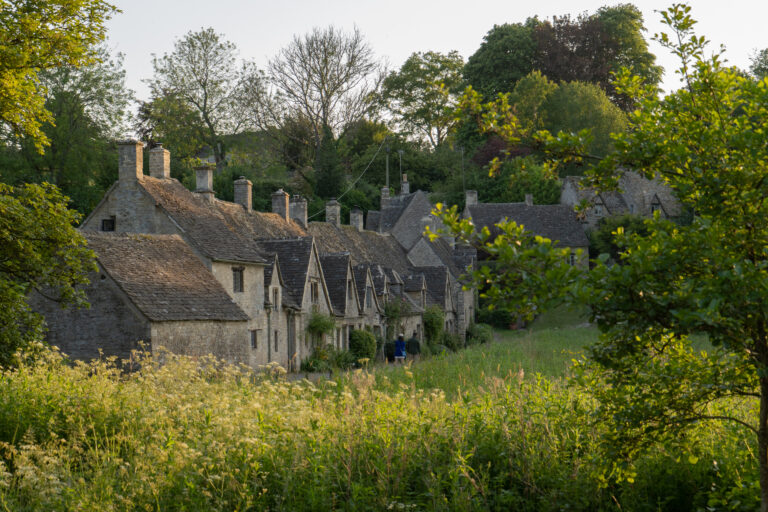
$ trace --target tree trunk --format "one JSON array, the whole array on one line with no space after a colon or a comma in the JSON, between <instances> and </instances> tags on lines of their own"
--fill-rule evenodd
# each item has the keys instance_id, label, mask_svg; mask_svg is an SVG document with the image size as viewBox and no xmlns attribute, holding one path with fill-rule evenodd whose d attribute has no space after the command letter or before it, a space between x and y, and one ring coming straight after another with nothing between
<instances>
[{"instance_id":1,"label":"tree trunk","mask_svg":"<svg viewBox=\"0 0 768 512\"><path fill-rule=\"evenodd\" d=\"M761 512L768 512L768 377L762 376L760 379L760 407L758 431L758 448L760 476L761 502Z\"/></svg>"}]
</instances>

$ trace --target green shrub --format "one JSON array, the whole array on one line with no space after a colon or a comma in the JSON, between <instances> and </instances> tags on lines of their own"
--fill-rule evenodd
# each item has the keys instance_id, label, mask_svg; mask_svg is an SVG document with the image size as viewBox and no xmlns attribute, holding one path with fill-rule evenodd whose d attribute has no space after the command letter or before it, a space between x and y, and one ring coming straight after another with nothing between
<instances>
[{"instance_id":1,"label":"green shrub","mask_svg":"<svg viewBox=\"0 0 768 512\"><path fill-rule=\"evenodd\" d=\"M421 353L421 343L417 338L413 337L406 341L406 352L411 355L417 355Z\"/></svg>"},{"instance_id":2,"label":"green shrub","mask_svg":"<svg viewBox=\"0 0 768 512\"><path fill-rule=\"evenodd\" d=\"M440 342L443 331L445 320L443 311L437 306L434 305L427 308L423 315L424 333L426 339L428 343L436 343Z\"/></svg>"},{"instance_id":3,"label":"green shrub","mask_svg":"<svg viewBox=\"0 0 768 512\"><path fill-rule=\"evenodd\" d=\"M479 324L472 323L467 330L466 337L467 345L482 344L493 342L493 332L492 327L486 324Z\"/></svg>"},{"instance_id":4,"label":"green shrub","mask_svg":"<svg viewBox=\"0 0 768 512\"><path fill-rule=\"evenodd\" d=\"M331 363L334 368L342 370L348 370L357 366L359 358L354 355L350 350L341 350L333 349L331 356Z\"/></svg>"},{"instance_id":5,"label":"green shrub","mask_svg":"<svg viewBox=\"0 0 768 512\"><path fill-rule=\"evenodd\" d=\"M445 345L449 349L454 352L464 347L463 341L459 335L445 331L444 331L441 338L442 345Z\"/></svg>"},{"instance_id":6,"label":"green shrub","mask_svg":"<svg viewBox=\"0 0 768 512\"><path fill-rule=\"evenodd\" d=\"M375 336L370 332L363 330L355 330L350 334L349 345L349 349L355 360L366 359L372 360L375 358L377 351L377 342Z\"/></svg>"},{"instance_id":7,"label":"green shrub","mask_svg":"<svg viewBox=\"0 0 768 512\"><path fill-rule=\"evenodd\" d=\"M387 361L392 362L394 361L395 349L395 340L389 340L384 343L384 354Z\"/></svg>"},{"instance_id":8,"label":"green shrub","mask_svg":"<svg viewBox=\"0 0 768 512\"><path fill-rule=\"evenodd\" d=\"M487 324L499 329L509 329L516 321L512 314L505 310L495 309L491 310L486 307L481 307L477 312L477 322Z\"/></svg>"}]
</instances>

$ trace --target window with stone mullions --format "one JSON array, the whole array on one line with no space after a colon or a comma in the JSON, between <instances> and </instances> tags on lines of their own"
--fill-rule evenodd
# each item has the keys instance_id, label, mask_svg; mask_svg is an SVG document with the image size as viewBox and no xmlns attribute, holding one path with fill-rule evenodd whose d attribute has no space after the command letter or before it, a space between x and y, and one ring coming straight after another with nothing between
<instances>
[{"instance_id":1,"label":"window with stone mullions","mask_svg":"<svg viewBox=\"0 0 768 512\"><path fill-rule=\"evenodd\" d=\"M233 283L233 291L236 293L240 293L244 292L244 267L232 267Z\"/></svg>"}]
</instances>

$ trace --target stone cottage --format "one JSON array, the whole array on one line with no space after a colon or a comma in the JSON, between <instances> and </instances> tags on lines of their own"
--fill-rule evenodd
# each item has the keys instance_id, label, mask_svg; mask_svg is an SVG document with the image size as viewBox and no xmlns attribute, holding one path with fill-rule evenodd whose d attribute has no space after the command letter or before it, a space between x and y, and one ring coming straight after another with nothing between
<instances>
[{"instance_id":1,"label":"stone cottage","mask_svg":"<svg viewBox=\"0 0 768 512\"><path fill-rule=\"evenodd\" d=\"M532 195L526 194L526 202L518 203L478 203L476 191L466 191L466 204L462 217L471 219L476 229L488 228L492 237L499 231L496 225L505 219L524 226L526 230L555 242L558 247L571 249L571 264L584 268L588 268L588 250L589 242L579 221L572 207L565 205L534 205Z\"/></svg>"}]
</instances>

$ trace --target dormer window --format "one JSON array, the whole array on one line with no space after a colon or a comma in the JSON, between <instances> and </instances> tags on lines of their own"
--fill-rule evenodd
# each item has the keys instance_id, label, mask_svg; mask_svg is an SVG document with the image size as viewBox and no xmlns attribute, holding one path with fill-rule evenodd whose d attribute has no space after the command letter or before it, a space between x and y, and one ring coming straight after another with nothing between
<instances>
[{"instance_id":1,"label":"dormer window","mask_svg":"<svg viewBox=\"0 0 768 512\"><path fill-rule=\"evenodd\" d=\"M115 232L116 220L115 215L105 219L102 219L101 224L101 231L108 232Z\"/></svg>"},{"instance_id":2,"label":"dormer window","mask_svg":"<svg viewBox=\"0 0 768 512\"><path fill-rule=\"evenodd\" d=\"M352 282L351 280L347 280L347 296L350 297L351 297L353 293L352 290Z\"/></svg>"},{"instance_id":3,"label":"dormer window","mask_svg":"<svg viewBox=\"0 0 768 512\"><path fill-rule=\"evenodd\" d=\"M365 307L368 308L372 307L373 304L372 289L370 286L366 286L366 302Z\"/></svg>"},{"instance_id":4,"label":"dormer window","mask_svg":"<svg viewBox=\"0 0 768 512\"><path fill-rule=\"evenodd\" d=\"M244 292L244 267L232 267L233 283L233 293L240 293Z\"/></svg>"},{"instance_id":5,"label":"dormer window","mask_svg":"<svg viewBox=\"0 0 768 512\"><path fill-rule=\"evenodd\" d=\"M279 310L280 308L280 303L279 290L280 289L276 288L272 290L272 301L274 310Z\"/></svg>"},{"instance_id":6,"label":"dormer window","mask_svg":"<svg viewBox=\"0 0 768 512\"><path fill-rule=\"evenodd\" d=\"M658 201L654 201L651 205L651 213L654 213L661 210L661 206L659 202Z\"/></svg>"},{"instance_id":7,"label":"dormer window","mask_svg":"<svg viewBox=\"0 0 768 512\"><path fill-rule=\"evenodd\" d=\"M594 212L596 216L603 216L603 205L601 204L595 204L594 207Z\"/></svg>"},{"instance_id":8,"label":"dormer window","mask_svg":"<svg viewBox=\"0 0 768 512\"><path fill-rule=\"evenodd\" d=\"M313 304L317 304L319 301L319 283L315 281L314 281L310 283L310 286L311 300Z\"/></svg>"},{"instance_id":9,"label":"dormer window","mask_svg":"<svg viewBox=\"0 0 768 512\"><path fill-rule=\"evenodd\" d=\"M576 266L576 254L573 252L572 251L569 255L569 260L568 258L569 265L574 266Z\"/></svg>"}]
</instances>

